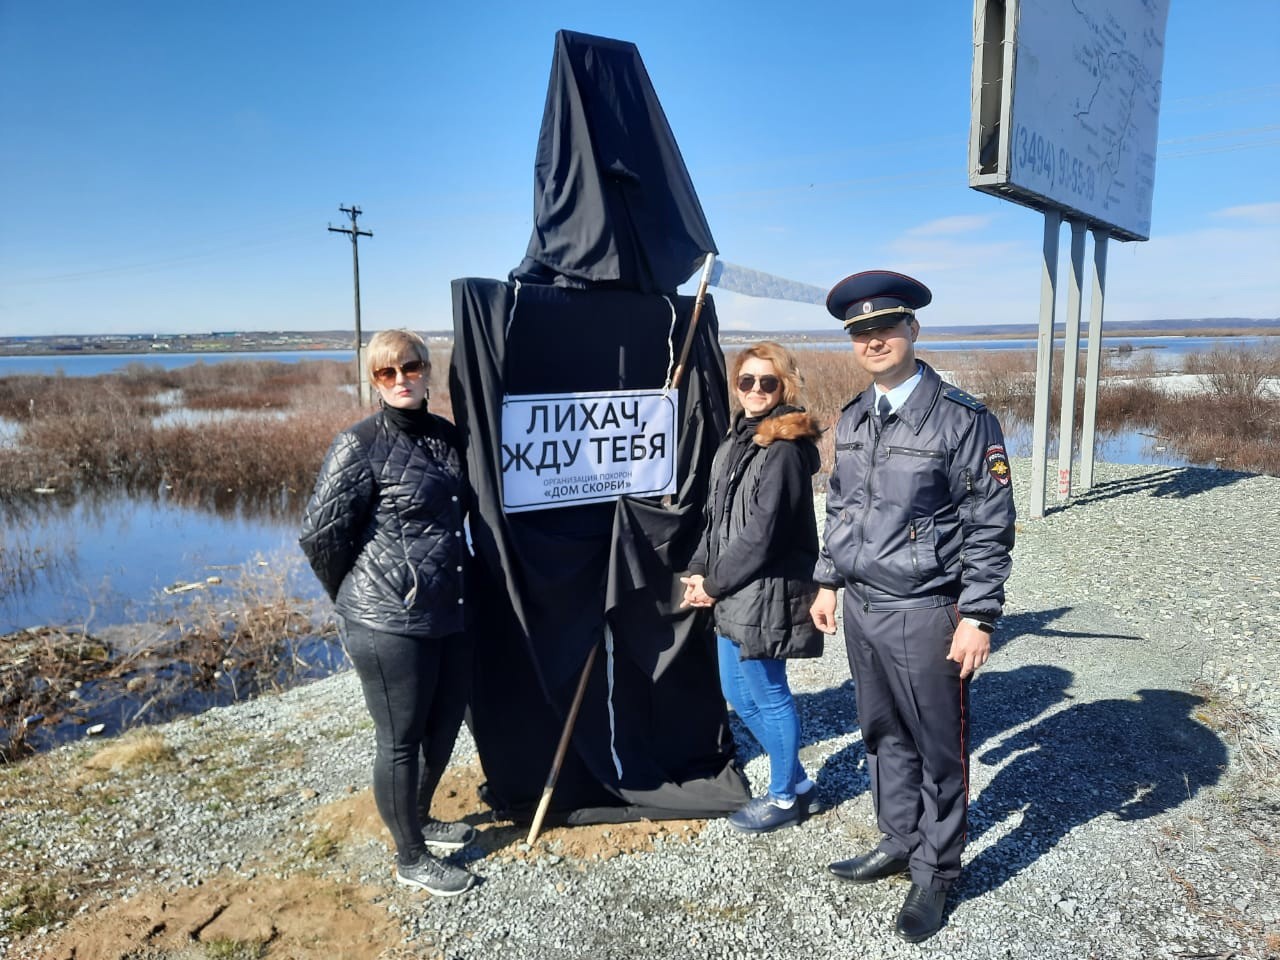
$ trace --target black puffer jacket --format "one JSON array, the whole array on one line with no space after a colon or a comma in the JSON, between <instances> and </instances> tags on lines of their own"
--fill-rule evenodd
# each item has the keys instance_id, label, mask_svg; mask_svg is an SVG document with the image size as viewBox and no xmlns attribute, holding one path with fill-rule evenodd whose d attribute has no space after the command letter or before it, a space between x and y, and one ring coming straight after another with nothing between
<instances>
[{"instance_id":1,"label":"black puffer jacket","mask_svg":"<svg viewBox=\"0 0 1280 960\"><path fill-rule=\"evenodd\" d=\"M438 637L460 632L464 626L463 581L467 552L463 522L466 513L468 487L457 429L445 420L423 411L412 434L399 428L387 411L373 415L338 435L328 451L303 519L300 545L340 616L379 630L417 636Z\"/></svg>"},{"instance_id":2,"label":"black puffer jacket","mask_svg":"<svg viewBox=\"0 0 1280 960\"><path fill-rule=\"evenodd\" d=\"M714 458L704 534L690 563L690 572L704 575L704 589L717 600L713 610L717 630L737 643L742 659L784 659L822 656L823 636L811 622L809 610L818 590L811 577L819 551L811 479L821 463L814 439L821 433L816 423L803 409L781 405L759 422L745 448L736 434L749 425L740 414Z\"/></svg>"}]
</instances>

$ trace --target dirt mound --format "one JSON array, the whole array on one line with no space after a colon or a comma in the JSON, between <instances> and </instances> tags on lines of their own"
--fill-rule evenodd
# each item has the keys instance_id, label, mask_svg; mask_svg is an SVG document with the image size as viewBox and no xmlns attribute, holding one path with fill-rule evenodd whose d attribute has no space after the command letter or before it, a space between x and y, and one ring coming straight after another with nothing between
<instances>
[{"instance_id":1,"label":"dirt mound","mask_svg":"<svg viewBox=\"0 0 1280 960\"><path fill-rule=\"evenodd\" d=\"M222 873L200 886L168 894L149 892L71 922L55 944L43 954L44 960L183 960L210 957L286 957L298 960L328 960L336 956L358 960L386 959L388 949L402 940L399 923L375 900L382 891L372 887L338 883L308 877L244 879Z\"/></svg>"},{"instance_id":2,"label":"dirt mound","mask_svg":"<svg viewBox=\"0 0 1280 960\"><path fill-rule=\"evenodd\" d=\"M170 893L148 888L130 900L109 902L94 913L71 918L41 956L45 960L201 960L213 956L232 959L255 958L385 960L439 956L428 944L418 952L405 944L400 922L384 905L392 894L390 837L377 812L371 790L366 789L318 808L310 817L314 827L305 843L308 871L279 879L283 863L259 863L255 879L222 872L199 886ZM527 844L527 827L497 820L477 798L483 775L477 764L449 769L442 781L432 812L438 819L470 822L479 831L480 873L485 859L530 861L550 855L580 861L582 870L591 862L651 850L658 838L693 839L705 826L703 819L547 828L532 847ZM371 838L387 845L387 885L362 885L320 875L342 852L367 847ZM295 863L297 850L281 856ZM395 896L426 896L398 890Z\"/></svg>"}]
</instances>

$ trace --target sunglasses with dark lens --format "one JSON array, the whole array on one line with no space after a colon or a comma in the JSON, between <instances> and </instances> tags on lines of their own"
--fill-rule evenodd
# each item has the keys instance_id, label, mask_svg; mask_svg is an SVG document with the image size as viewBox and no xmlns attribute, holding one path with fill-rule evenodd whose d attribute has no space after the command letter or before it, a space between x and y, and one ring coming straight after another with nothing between
<instances>
[{"instance_id":1,"label":"sunglasses with dark lens","mask_svg":"<svg viewBox=\"0 0 1280 960\"><path fill-rule=\"evenodd\" d=\"M418 380L423 376L425 364L422 360L411 360L398 366L394 365L376 369L371 373L375 382L384 386L389 386L395 383L398 372L402 374L406 380Z\"/></svg>"},{"instance_id":2,"label":"sunglasses with dark lens","mask_svg":"<svg viewBox=\"0 0 1280 960\"><path fill-rule=\"evenodd\" d=\"M771 394L779 389L780 383L779 377L772 375L763 375L758 378L759 386L762 393ZM737 389L743 393L748 393L754 388L757 382L757 377L749 374L742 374L737 381Z\"/></svg>"}]
</instances>

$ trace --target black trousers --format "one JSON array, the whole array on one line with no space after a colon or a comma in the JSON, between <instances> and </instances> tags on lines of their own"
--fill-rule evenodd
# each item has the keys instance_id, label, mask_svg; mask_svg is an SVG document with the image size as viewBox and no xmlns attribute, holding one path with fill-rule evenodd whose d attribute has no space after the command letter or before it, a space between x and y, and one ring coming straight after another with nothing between
<instances>
[{"instance_id":1,"label":"black trousers","mask_svg":"<svg viewBox=\"0 0 1280 960\"><path fill-rule=\"evenodd\" d=\"M391 833L400 864L414 864L426 850L421 825L452 752L470 695L472 651L465 634L455 634L440 638L423 638L378 631L338 618L343 643L360 679L367 708L374 722L376 747L373 771L373 791L378 812Z\"/></svg>"},{"instance_id":2,"label":"black trousers","mask_svg":"<svg viewBox=\"0 0 1280 960\"><path fill-rule=\"evenodd\" d=\"M867 755L873 801L883 838L878 848L890 856L909 859L912 881L929 890L947 889L959 875L967 827L968 787L968 681L959 679L960 664L946 659L957 621L956 609L950 601L938 606L888 610L865 610L855 588L845 590L844 625L846 648L855 685L858 718Z\"/></svg>"}]
</instances>

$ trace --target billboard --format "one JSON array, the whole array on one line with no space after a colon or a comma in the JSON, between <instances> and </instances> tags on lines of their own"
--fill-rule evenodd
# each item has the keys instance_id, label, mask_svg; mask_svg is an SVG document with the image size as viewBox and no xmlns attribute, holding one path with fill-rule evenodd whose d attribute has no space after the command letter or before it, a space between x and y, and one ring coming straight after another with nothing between
<instances>
[{"instance_id":1,"label":"billboard","mask_svg":"<svg viewBox=\"0 0 1280 960\"><path fill-rule=\"evenodd\" d=\"M969 175L970 187L1042 210L1057 209L1069 220L1085 222L1123 240L1149 239L1168 0L975 0Z\"/></svg>"}]
</instances>

